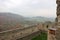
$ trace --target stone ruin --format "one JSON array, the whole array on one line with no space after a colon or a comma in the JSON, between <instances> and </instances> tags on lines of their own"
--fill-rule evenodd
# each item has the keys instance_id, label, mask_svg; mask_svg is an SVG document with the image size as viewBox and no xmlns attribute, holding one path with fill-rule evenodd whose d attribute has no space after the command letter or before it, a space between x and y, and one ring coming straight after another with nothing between
<instances>
[{"instance_id":1,"label":"stone ruin","mask_svg":"<svg viewBox=\"0 0 60 40\"><path fill-rule=\"evenodd\" d=\"M57 5L57 25L56 36L55 34L56 38L55 36L56 40L60 40L60 0L58 0L56 1Z\"/></svg>"},{"instance_id":2,"label":"stone ruin","mask_svg":"<svg viewBox=\"0 0 60 40\"><path fill-rule=\"evenodd\" d=\"M57 8L57 10L56 15L57 13L56 23L57 25L53 28L49 28L48 31L48 39L46 40L60 40L60 0L56 0Z\"/></svg>"}]
</instances>

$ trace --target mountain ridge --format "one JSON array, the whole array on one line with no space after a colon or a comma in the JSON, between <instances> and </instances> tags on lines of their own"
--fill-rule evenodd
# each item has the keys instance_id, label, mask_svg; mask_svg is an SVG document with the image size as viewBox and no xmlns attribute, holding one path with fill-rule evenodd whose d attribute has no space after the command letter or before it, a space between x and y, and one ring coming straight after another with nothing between
<instances>
[{"instance_id":1,"label":"mountain ridge","mask_svg":"<svg viewBox=\"0 0 60 40\"><path fill-rule=\"evenodd\" d=\"M21 25L28 24L30 25L31 23L31 25L34 24L47 21L52 21L52 19L47 18L39 16L40 17L26 17L16 14L10 13L6 13L2 12L4 13L0 13L0 30L7 30L11 29L22 28ZM54 21L54 20L53 19L53 21Z\"/></svg>"}]
</instances>

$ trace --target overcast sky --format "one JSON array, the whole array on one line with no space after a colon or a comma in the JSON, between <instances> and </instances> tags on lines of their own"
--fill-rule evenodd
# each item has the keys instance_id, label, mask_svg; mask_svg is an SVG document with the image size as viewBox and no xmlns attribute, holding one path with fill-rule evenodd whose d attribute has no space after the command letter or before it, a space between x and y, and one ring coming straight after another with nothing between
<instances>
[{"instance_id":1,"label":"overcast sky","mask_svg":"<svg viewBox=\"0 0 60 40\"><path fill-rule=\"evenodd\" d=\"M56 0L0 0L0 12L10 12L22 15L27 17L30 16L38 16L51 17L56 17Z\"/></svg>"}]
</instances>

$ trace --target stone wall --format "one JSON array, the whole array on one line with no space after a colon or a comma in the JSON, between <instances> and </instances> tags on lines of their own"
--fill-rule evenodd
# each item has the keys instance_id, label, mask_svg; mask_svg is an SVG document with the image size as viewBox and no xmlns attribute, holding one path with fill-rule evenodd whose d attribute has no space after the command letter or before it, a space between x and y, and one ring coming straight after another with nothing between
<instances>
[{"instance_id":1,"label":"stone wall","mask_svg":"<svg viewBox=\"0 0 60 40\"><path fill-rule=\"evenodd\" d=\"M55 34L56 30L55 28L50 28L48 31L48 39L46 40L56 40L56 32Z\"/></svg>"},{"instance_id":2,"label":"stone wall","mask_svg":"<svg viewBox=\"0 0 60 40\"><path fill-rule=\"evenodd\" d=\"M54 30L56 32L54 33L55 35L48 33L48 40L60 40L60 0L56 0L57 6L57 10L56 15L57 13L56 23L57 25L55 27L56 30ZM54 29L50 29L52 30ZM48 30L48 32L49 32L49 31Z\"/></svg>"},{"instance_id":3,"label":"stone wall","mask_svg":"<svg viewBox=\"0 0 60 40\"><path fill-rule=\"evenodd\" d=\"M11 30L0 32L0 40L15 40L21 38L22 38L29 35L38 31L39 31L38 27L36 26L30 26L32 27L28 27L23 29L18 29L20 28L13 30Z\"/></svg>"},{"instance_id":4,"label":"stone wall","mask_svg":"<svg viewBox=\"0 0 60 40\"><path fill-rule=\"evenodd\" d=\"M56 40L60 40L60 0L58 0L56 1L57 5L57 17L58 23L57 21L58 26L57 24L56 36Z\"/></svg>"}]
</instances>

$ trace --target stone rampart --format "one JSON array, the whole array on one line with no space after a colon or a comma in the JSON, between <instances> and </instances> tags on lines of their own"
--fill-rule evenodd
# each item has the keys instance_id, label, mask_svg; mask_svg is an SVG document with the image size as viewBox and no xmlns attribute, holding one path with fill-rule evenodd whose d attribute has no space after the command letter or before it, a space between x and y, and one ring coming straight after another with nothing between
<instances>
[{"instance_id":1,"label":"stone rampart","mask_svg":"<svg viewBox=\"0 0 60 40\"><path fill-rule=\"evenodd\" d=\"M0 40L15 40L19 38L21 38L25 36L29 35L35 32L39 31L38 27L34 26L30 26L32 27L28 27L23 29L18 29L20 28L12 30L11 30L0 32Z\"/></svg>"}]
</instances>

